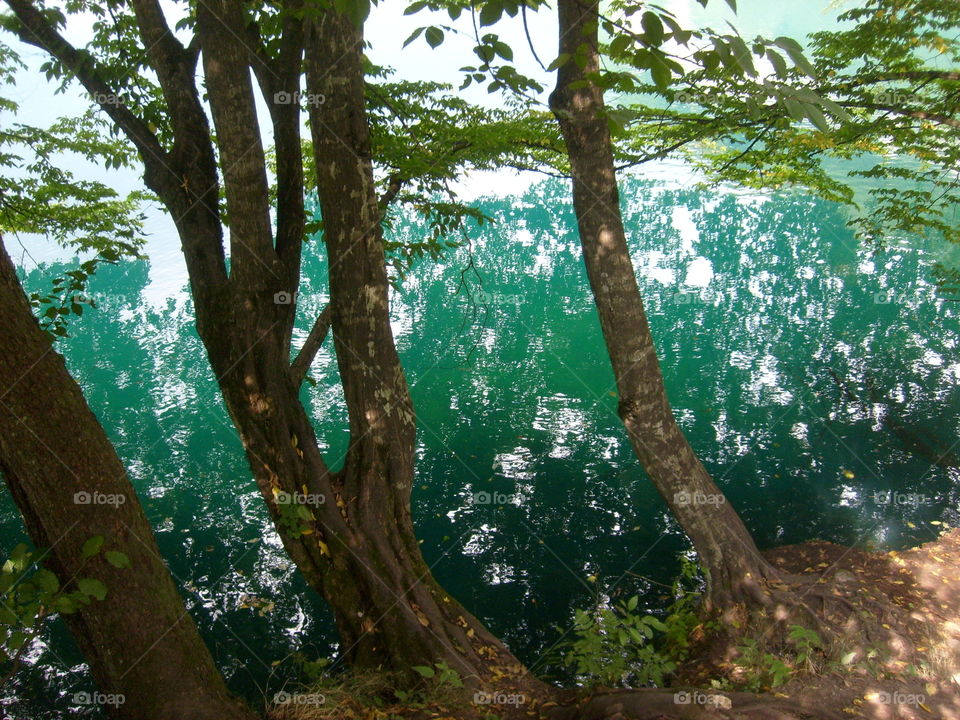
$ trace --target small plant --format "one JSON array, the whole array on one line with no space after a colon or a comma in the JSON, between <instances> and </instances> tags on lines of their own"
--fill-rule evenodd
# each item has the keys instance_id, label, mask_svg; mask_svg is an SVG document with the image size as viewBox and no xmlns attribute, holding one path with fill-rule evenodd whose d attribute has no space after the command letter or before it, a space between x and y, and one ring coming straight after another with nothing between
<instances>
[{"instance_id":1,"label":"small plant","mask_svg":"<svg viewBox=\"0 0 960 720\"><path fill-rule=\"evenodd\" d=\"M42 550L30 550L27 545L21 543L15 547L0 568L0 666L7 670L0 678L0 688L15 674L21 659L42 631L46 618L55 613L69 614L79 611L95 600L103 600L108 592L106 586L96 578L74 576L64 583L51 571L40 566L45 554ZM90 559L102 552L104 536L93 536L84 543L81 551L84 559ZM129 567L127 556L117 551L107 551L104 555L108 562L118 567Z\"/></svg>"},{"instance_id":2,"label":"small plant","mask_svg":"<svg viewBox=\"0 0 960 720\"><path fill-rule=\"evenodd\" d=\"M431 702L440 701L464 688L464 684L459 674L442 661L430 666L415 666L411 668L424 679L425 683L412 690L394 690L395 695L399 701L414 707L426 705Z\"/></svg>"},{"instance_id":3,"label":"small plant","mask_svg":"<svg viewBox=\"0 0 960 720\"><path fill-rule=\"evenodd\" d=\"M819 635L814 631L799 625L792 625L788 634L788 640L795 645L797 652L795 660L795 668L798 670L802 669L808 672L814 672L817 668L817 660L824 654L824 645Z\"/></svg>"},{"instance_id":4,"label":"small plant","mask_svg":"<svg viewBox=\"0 0 960 720\"><path fill-rule=\"evenodd\" d=\"M671 587L674 600L667 610L663 620L655 616L638 612L639 598L634 596L624 603L598 608L592 612L577 610L573 628L576 639L566 645L562 657L563 664L572 669L578 680L584 684L623 687L664 686L669 676L688 655L693 631L698 628L705 631L711 630L716 623L701 623L698 612L702 583L702 574L697 564L685 556L681 556L681 571Z\"/></svg>"},{"instance_id":5,"label":"small plant","mask_svg":"<svg viewBox=\"0 0 960 720\"><path fill-rule=\"evenodd\" d=\"M779 657L761 648L756 639L746 638L739 647L740 656L735 663L742 671L741 686L745 689L754 692L768 691L782 685L795 673L800 671L816 672L824 653L824 644L817 632L799 625L791 625L786 640L795 647L795 651L784 653L784 658Z\"/></svg>"},{"instance_id":6,"label":"small plant","mask_svg":"<svg viewBox=\"0 0 960 720\"><path fill-rule=\"evenodd\" d=\"M751 692L766 692L781 685L788 679L792 672L792 668L776 656L768 652L764 652L759 646L756 639L746 638L738 648L740 655L735 664L742 670L740 686Z\"/></svg>"},{"instance_id":7,"label":"small plant","mask_svg":"<svg viewBox=\"0 0 960 720\"><path fill-rule=\"evenodd\" d=\"M657 618L637 612L639 598L633 595L627 602L611 607L603 607L592 613L582 610L576 610L574 625L575 639L564 656L564 663L573 670L577 678L590 684L598 684L611 687L658 686L664 684L664 678L676 668L676 663L658 652L654 642L655 635L668 633L669 627Z\"/></svg>"},{"instance_id":8,"label":"small plant","mask_svg":"<svg viewBox=\"0 0 960 720\"><path fill-rule=\"evenodd\" d=\"M687 659L693 638L698 635L703 636L719 628L719 624L716 620L704 621L700 618L699 609L703 579L702 572L698 564L686 556L681 556L681 572L672 585L672 595L675 599L668 609L664 622L667 627L663 643L663 652L677 663Z\"/></svg>"}]
</instances>

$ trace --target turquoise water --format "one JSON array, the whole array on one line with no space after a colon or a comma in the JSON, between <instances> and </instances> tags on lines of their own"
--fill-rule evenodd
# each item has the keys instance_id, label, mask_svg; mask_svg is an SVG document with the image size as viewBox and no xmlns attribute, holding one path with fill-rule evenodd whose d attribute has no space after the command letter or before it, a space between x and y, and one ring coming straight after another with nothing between
<instances>
[{"instance_id":1,"label":"turquoise water","mask_svg":"<svg viewBox=\"0 0 960 720\"><path fill-rule=\"evenodd\" d=\"M946 251L934 242L905 239L878 253L857 246L838 207L797 194L767 196L633 180L624 182L623 198L632 252L676 414L696 449L763 548L817 538L870 547L900 547L934 538L934 521L956 524L958 469L930 463L956 441L960 420L960 304L935 296L929 266ZM573 610L602 598L641 594L648 608L663 608L665 590L689 546L634 458L618 419L612 379L580 257L567 184L547 181L519 197L485 200L482 207L498 224L473 229L469 246L449 253L440 264L420 264L393 298L394 328L419 420L414 512L424 553L440 581L539 673L556 673L548 651L570 627ZM91 288L102 310L84 314L60 348L131 473L172 571L230 685L257 702L297 676L293 652L313 659L336 652L330 615L297 576L273 533L196 335L185 289L159 302L148 282L166 271L173 249L156 266L136 261L100 271ZM70 707L69 695L87 687L79 655L57 625L18 682L15 717L53 717L40 707ZM339 467L347 440L345 413L329 342L312 369L317 385L303 390L330 463ZM304 274L302 336L326 298L322 244L312 243ZM0 501L0 534L11 546L24 532L7 494ZM25 285L34 290L59 268L54 263L28 272ZM397 236L415 238L422 227L409 217L397 224ZM471 498L485 490L496 502L478 505Z\"/></svg>"}]
</instances>

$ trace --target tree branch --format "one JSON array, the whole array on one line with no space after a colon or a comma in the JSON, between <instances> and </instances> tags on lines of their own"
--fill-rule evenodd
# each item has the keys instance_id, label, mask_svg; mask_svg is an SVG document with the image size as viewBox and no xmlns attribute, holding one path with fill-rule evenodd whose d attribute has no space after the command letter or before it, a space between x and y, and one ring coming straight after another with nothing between
<instances>
[{"instance_id":1,"label":"tree branch","mask_svg":"<svg viewBox=\"0 0 960 720\"><path fill-rule=\"evenodd\" d=\"M316 355L323 343L328 333L332 320L332 308L329 302L318 316L307 338L290 367L291 377L297 387L302 383Z\"/></svg>"},{"instance_id":2,"label":"tree branch","mask_svg":"<svg viewBox=\"0 0 960 720\"><path fill-rule=\"evenodd\" d=\"M949 116L904 108L899 108L895 106L875 103L842 102L838 104L844 107L851 107L892 113L898 115L917 119L926 120L960 129L960 120Z\"/></svg>"},{"instance_id":3,"label":"tree branch","mask_svg":"<svg viewBox=\"0 0 960 720\"><path fill-rule=\"evenodd\" d=\"M399 173L392 173L388 179L388 184L387 188L381 196L378 201L382 218L388 207L394 200L408 179L403 176Z\"/></svg>"},{"instance_id":4,"label":"tree branch","mask_svg":"<svg viewBox=\"0 0 960 720\"><path fill-rule=\"evenodd\" d=\"M22 25L14 31L23 42L38 48L54 57L73 73L92 98L103 97L106 101L100 104L101 108L124 132L137 149L148 168L152 168L159 178L161 174L158 170L169 170L169 157L156 136L142 120L134 115L124 104L111 101L120 95L100 77L89 54L82 53L70 44L29 0L5 0Z\"/></svg>"},{"instance_id":5,"label":"tree branch","mask_svg":"<svg viewBox=\"0 0 960 720\"><path fill-rule=\"evenodd\" d=\"M144 164L144 181L160 198L174 218L183 239L185 256L199 304L227 280L221 237L221 226L217 201L218 189L216 164L207 123L196 90L194 78L195 57L174 39L156 2L137 0L137 9L143 16L141 39L148 35L158 41L148 54L162 87L174 130L175 144L170 152L165 149L147 123L122 102L115 102L122 94L105 82L91 55L72 46L29 0L5 0L21 24L15 31L21 40L46 52L65 66L89 93L92 101L116 123L136 148ZM178 67L181 73L178 79L172 74Z\"/></svg>"},{"instance_id":6,"label":"tree branch","mask_svg":"<svg viewBox=\"0 0 960 720\"><path fill-rule=\"evenodd\" d=\"M928 70L918 70L914 71L907 71L866 75L856 77L856 84L860 85L873 83L903 80L925 80L923 81L936 80L960 81L960 72L952 71Z\"/></svg>"}]
</instances>

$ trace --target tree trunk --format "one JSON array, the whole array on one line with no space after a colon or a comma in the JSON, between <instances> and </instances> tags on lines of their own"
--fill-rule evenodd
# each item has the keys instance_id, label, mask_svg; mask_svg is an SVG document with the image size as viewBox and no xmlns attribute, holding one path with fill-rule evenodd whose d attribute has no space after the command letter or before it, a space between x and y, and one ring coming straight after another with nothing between
<instances>
[{"instance_id":1,"label":"tree trunk","mask_svg":"<svg viewBox=\"0 0 960 720\"><path fill-rule=\"evenodd\" d=\"M672 413L628 248L622 221L610 133L607 124L602 90L590 82L574 88L569 85L600 69L597 42L598 4L592 0L558 0L560 53L575 54L578 46L587 43L587 64L581 69L573 59L559 68L556 88L550 98L550 106L558 121L569 154L573 178L573 199L587 272L620 397L618 410L638 459L694 545L708 578L707 611L724 609L745 601L762 601L761 586L764 579L775 577L777 572L760 555L748 531L694 453Z\"/></svg>"},{"instance_id":2,"label":"tree trunk","mask_svg":"<svg viewBox=\"0 0 960 720\"><path fill-rule=\"evenodd\" d=\"M160 554L151 528L118 456L59 355L39 328L17 278L11 261L0 241L0 323L5 337L0 345L0 470L23 516L34 545L51 549L44 563L65 583L76 577L99 579L108 588L105 600L94 600L79 612L62 616L91 667L94 682L103 695L123 697L123 703L104 705L110 716L135 720L252 720L256 716L230 695L179 594ZM105 537L103 549L122 552L130 559L130 567L117 568L105 561L103 552L85 560L82 555L83 542L96 535Z\"/></svg>"},{"instance_id":3,"label":"tree trunk","mask_svg":"<svg viewBox=\"0 0 960 720\"><path fill-rule=\"evenodd\" d=\"M414 468L415 415L390 326L389 293L380 216L372 169L362 67L363 31L342 14L327 11L311 26L307 47L307 97L324 97L324 103L309 106L325 242L328 252L331 311L337 360L349 415L350 443L343 470L331 481L337 512L321 524L328 542L341 548L327 572L327 597L336 610L340 632L353 662L363 665L387 664L398 670L409 670L410 662L443 661L462 674L482 682L496 672L518 673L523 667L490 632L437 585L423 559L413 528L410 499Z\"/></svg>"}]
</instances>

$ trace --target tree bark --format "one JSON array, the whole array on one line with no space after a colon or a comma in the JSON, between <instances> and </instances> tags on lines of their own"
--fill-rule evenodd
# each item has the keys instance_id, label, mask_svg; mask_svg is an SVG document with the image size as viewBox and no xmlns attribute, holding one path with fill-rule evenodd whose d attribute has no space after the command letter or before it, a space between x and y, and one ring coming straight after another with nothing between
<instances>
[{"instance_id":1,"label":"tree bark","mask_svg":"<svg viewBox=\"0 0 960 720\"><path fill-rule=\"evenodd\" d=\"M122 696L123 703L104 706L110 716L132 720L219 720L231 718L254 720L255 714L231 697L185 606L161 557L150 525L118 456L59 355L39 327L16 276L14 267L0 240L0 323L5 337L0 346L0 469L36 546L50 549L45 563L63 583L80 576L101 580L108 590L105 598L63 618L89 663L96 687L104 694ZM130 559L130 567L116 568L105 560L102 552L89 559L82 558L82 544L95 534L105 537L103 549L120 551Z\"/></svg>"},{"instance_id":2,"label":"tree bark","mask_svg":"<svg viewBox=\"0 0 960 720\"><path fill-rule=\"evenodd\" d=\"M573 55L583 42L588 46L586 65L582 68L572 59L559 68L556 87L549 102L560 127L570 159L573 178L573 200L586 268L620 397L618 411L638 459L694 545L709 582L704 608L708 611L726 609L739 602L762 601L760 584L778 573L760 555L747 529L699 460L675 420L669 401L629 252L623 225L609 129L607 124L602 90L592 83L569 87L600 68L597 40L598 4L591 0L558 0L560 52Z\"/></svg>"},{"instance_id":3,"label":"tree bark","mask_svg":"<svg viewBox=\"0 0 960 720\"><path fill-rule=\"evenodd\" d=\"M523 667L489 631L439 587L423 560L413 527L409 502L414 470L415 417L405 377L396 349L389 319L389 292L378 198L375 191L364 92L362 29L341 14L327 11L311 26L307 49L307 96L324 98L324 103L309 106L325 242L328 251L331 310L337 360L349 414L350 443L344 467L334 480L333 490L340 512L335 523L324 523L323 530L331 542L345 547L328 570L328 596L336 609L341 636L352 645L353 661L367 666L388 661L398 670L408 670L411 660L426 658L444 662L462 674L481 682L494 671L517 674Z\"/></svg>"}]
</instances>

